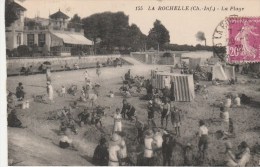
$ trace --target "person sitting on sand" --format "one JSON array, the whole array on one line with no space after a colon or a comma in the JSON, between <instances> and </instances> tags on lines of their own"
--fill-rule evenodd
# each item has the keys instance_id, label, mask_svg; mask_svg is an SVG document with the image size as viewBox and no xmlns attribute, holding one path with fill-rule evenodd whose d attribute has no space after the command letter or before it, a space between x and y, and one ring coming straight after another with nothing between
<instances>
[{"instance_id":1,"label":"person sitting on sand","mask_svg":"<svg viewBox=\"0 0 260 167\"><path fill-rule=\"evenodd\" d=\"M226 142L225 144L226 148L225 155L225 166L232 167L237 167L238 165L237 161L234 154L233 153L231 149L232 149L232 145L231 142Z\"/></svg>"},{"instance_id":2,"label":"person sitting on sand","mask_svg":"<svg viewBox=\"0 0 260 167\"><path fill-rule=\"evenodd\" d=\"M8 113L8 120L7 118L8 125L9 127L24 128L24 125L23 127L22 123L18 118L16 114L17 112L14 108L9 115Z\"/></svg>"},{"instance_id":3,"label":"person sitting on sand","mask_svg":"<svg viewBox=\"0 0 260 167\"><path fill-rule=\"evenodd\" d=\"M25 95L25 94L22 82L19 82L18 86L16 88L16 96L19 101L22 101L24 99Z\"/></svg>"},{"instance_id":4,"label":"person sitting on sand","mask_svg":"<svg viewBox=\"0 0 260 167\"><path fill-rule=\"evenodd\" d=\"M128 103L128 102L125 98L123 101L123 106L121 112L123 119L127 118L125 117L127 116L129 120L134 120L135 115L136 117L135 113L136 111L134 106Z\"/></svg>"},{"instance_id":5,"label":"person sitting on sand","mask_svg":"<svg viewBox=\"0 0 260 167\"><path fill-rule=\"evenodd\" d=\"M14 109L15 107L15 98L16 98L14 94L10 92L9 91L7 98L7 109L8 111Z\"/></svg>"},{"instance_id":6,"label":"person sitting on sand","mask_svg":"<svg viewBox=\"0 0 260 167\"><path fill-rule=\"evenodd\" d=\"M194 166L194 159L195 157L193 152L193 148L191 144L190 143L186 143L188 144L184 147L184 166Z\"/></svg>"},{"instance_id":7,"label":"person sitting on sand","mask_svg":"<svg viewBox=\"0 0 260 167\"><path fill-rule=\"evenodd\" d=\"M79 120L80 124L81 127L84 123L85 124L89 123L90 113L89 114L88 109L84 109L84 111L79 114L78 115Z\"/></svg>"},{"instance_id":8,"label":"person sitting on sand","mask_svg":"<svg viewBox=\"0 0 260 167\"><path fill-rule=\"evenodd\" d=\"M99 166L108 166L109 153L108 152L107 142L106 138L102 137L99 141L99 143L95 149L94 152L92 161L94 165Z\"/></svg>"},{"instance_id":9,"label":"person sitting on sand","mask_svg":"<svg viewBox=\"0 0 260 167\"><path fill-rule=\"evenodd\" d=\"M237 95L239 94L235 94L234 102L234 106L240 107L241 106L241 102L239 101L241 101L239 96Z\"/></svg>"},{"instance_id":10,"label":"person sitting on sand","mask_svg":"<svg viewBox=\"0 0 260 167\"><path fill-rule=\"evenodd\" d=\"M251 156L250 153L250 149L248 145L244 140L243 143L242 141L238 147L239 151L239 153L237 155L239 167L245 167L249 161Z\"/></svg>"},{"instance_id":11,"label":"person sitting on sand","mask_svg":"<svg viewBox=\"0 0 260 167\"><path fill-rule=\"evenodd\" d=\"M231 97L230 95L227 95L226 98L224 105L225 107L230 108L232 104Z\"/></svg>"},{"instance_id":12,"label":"person sitting on sand","mask_svg":"<svg viewBox=\"0 0 260 167\"><path fill-rule=\"evenodd\" d=\"M59 147L65 149L71 147L72 147L72 139L71 139L65 134L61 136L59 143Z\"/></svg>"}]
</instances>

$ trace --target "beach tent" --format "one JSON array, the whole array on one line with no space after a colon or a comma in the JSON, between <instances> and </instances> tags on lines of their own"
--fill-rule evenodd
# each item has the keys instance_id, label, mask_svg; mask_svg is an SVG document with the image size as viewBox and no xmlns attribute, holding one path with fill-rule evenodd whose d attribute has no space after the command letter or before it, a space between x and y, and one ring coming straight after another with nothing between
<instances>
[{"instance_id":1,"label":"beach tent","mask_svg":"<svg viewBox=\"0 0 260 167\"><path fill-rule=\"evenodd\" d=\"M223 69L221 64L218 63L216 64L212 67L212 80L215 79L224 80L228 80L228 77L227 77L225 72L224 69Z\"/></svg>"},{"instance_id":2,"label":"beach tent","mask_svg":"<svg viewBox=\"0 0 260 167\"><path fill-rule=\"evenodd\" d=\"M200 65L201 59L202 58L189 58L189 67L190 71L191 69L195 70L198 65Z\"/></svg>"},{"instance_id":3,"label":"beach tent","mask_svg":"<svg viewBox=\"0 0 260 167\"><path fill-rule=\"evenodd\" d=\"M226 66L224 72L225 70L225 73L227 77L227 79L231 79L231 78L235 79L235 73L234 66Z\"/></svg>"},{"instance_id":4,"label":"beach tent","mask_svg":"<svg viewBox=\"0 0 260 167\"><path fill-rule=\"evenodd\" d=\"M155 75L152 76L152 83L153 87L159 89L163 89L164 87L164 78L167 76L171 78L171 80L174 84L174 91L175 101L192 101L195 97L194 84L193 77L192 75L178 74L171 73L167 72L155 72L157 73L151 72Z\"/></svg>"}]
</instances>

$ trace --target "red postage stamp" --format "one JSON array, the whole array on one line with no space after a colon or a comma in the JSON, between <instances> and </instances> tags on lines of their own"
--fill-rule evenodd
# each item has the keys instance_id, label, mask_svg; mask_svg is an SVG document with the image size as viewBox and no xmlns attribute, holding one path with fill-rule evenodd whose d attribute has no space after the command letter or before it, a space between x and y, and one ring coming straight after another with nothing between
<instances>
[{"instance_id":1,"label":"red postage stamp","mask_svg":"<svg viewBox=\"0 0 260 167\"><path fill-rule=\"evenodd\" d=\"M260 62L260 17L232 17L228 18L228 45L227 49L228 61L230 63L239 63L246 62L250 63L255 62Z\"/></svg>"}]
</instances>

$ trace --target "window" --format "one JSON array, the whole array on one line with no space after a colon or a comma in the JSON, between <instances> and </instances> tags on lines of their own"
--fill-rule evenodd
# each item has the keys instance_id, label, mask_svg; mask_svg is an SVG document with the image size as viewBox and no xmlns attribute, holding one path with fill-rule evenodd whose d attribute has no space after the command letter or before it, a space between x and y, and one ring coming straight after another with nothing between
<instances>
[{"instance_id":1,"label":"window","mask_svg":"<svg viewBox=\"0 0 260 167\"><path fill-rule=\"evenodd\" d=\"M34 34L28 34L27 37L27 45L29 46L33 46L34 44Z\"/></svg>"},{"instance_id":2,"label":"window","mask_svg":"<svg viewBox=\"0 0 260 167\"><path fill-rule=\"evenodd\" d=\"M21 44L21 33L18 33L17 36L17 45L20 46Z\"/></svg>"},{"instance_id":3,"label":"window","mask_svg":"<svg viewBox=\"0 0 260 167\"><path fill-rule=\"evenodd\" d=\"M45 44L45 34L38 34L38 45L39 47L43 47Z\"/></svg>"}]
</instances>

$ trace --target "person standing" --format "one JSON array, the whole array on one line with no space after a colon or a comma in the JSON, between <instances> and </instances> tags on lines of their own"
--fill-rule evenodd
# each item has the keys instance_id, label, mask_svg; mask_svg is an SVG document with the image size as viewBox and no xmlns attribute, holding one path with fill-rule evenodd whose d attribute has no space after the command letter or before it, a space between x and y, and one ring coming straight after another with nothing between
<instances>
[{"instance_id":1,"label":"person standing","mask_svg":"<svg viewBox=\"0 0 260 167\"><path fill-rule=\"evenodd\" d=\"M121 139L121 141L119 145L121 149L121 155L120 166L129 166L127 165L132 164L130 161L130 160L127 153L127 148L126 144L125 137L126 134L123 132L120 133Z\"/></svg>"},{"instance_id":2,"label":"person standing","mask_svg":"<svg viewBox=\"0 0 260 167\"><path fill-rule=\"evenodd\" d=\"M121 150L120 146L121 138L118 134L114 133L109 144L109 150L108 148L109 155L109 159L108 166L119 166L119 162L122 156L121 155Z\"/></svg>"},{"instance_id":3,"label":"person standing","mask_svg":"<svg viewBox=\"0 0 260 167\"><path fill-rule=\"evenodd\" d=\"M171 160L173 148L171 145L172 137L168 134L166 134L162 137L164 137L162 145L162 150L163 162L163 166L171 166Z\"/></svg>"},{"instance_id":4,"label":"person standing","mask_svg":"<svg viewBox=\"0 0 260 167\"><path fill-rule=\"evenodd\" d=\"M25 94L22 82L19 82L18 86L16 88L16 96L19 101L22 101L24 99L25 95Z\"/></svg>"},{"instance_id":5,"label":"person standing","mask_svg":"<svg viewBox=\"0 0 260 167\"><path fill-rule=\"evenodd\" d=\"M47 81L51 82L51 70L52 69L48 68L46 70L46 81L49 82Z\"/></svg>"},{"instance_id":6,"label":"person standing","mask_svg":"<svg viewBox=\"0 0 260 167\"><path fill-rule=\"evenodd\" d=\"M146 131L146 132L144 140L144 147L145 145L144 155L143 166L154 166L154 154L153 147L154 143L153 136L154 135L152 130L150 130Z\"/></svg>"},{"instance_id":7,"label":"person standing","mask_svg":"<svg viewBox=\"0 0 260 167\"><path fill-rule=\"evenodd\" d=\"M171 109L170 107L171 113L171 121L174 128L175 128L176 136L180 136L180 129L181 121L180 110L178 109L174 106L173 107L173 103L171 103Z\"/></svg>"},{"instance_id":8,"label":"person standing","mask_svg":"<svg viewBox=\"0 0 260 167\"><path fill-rule=\"evenodd\" d=\"M163 79L164 83L164 88L170 89L171 85L171 78L169 76L165 76L164 81Z\"/></svg>"},{"instance_id":9,"label":"person standing","mask_svg":"<svg viewBox=\"0 0 260 167\"><path fill-rule=\"evenodd\" d=\"M242 106L241 105L241 100L239 96L237 95L239 94L235 94L234 105L238 107Z\"/></svg>"},{"instance_id":10,"label":"person standing","mask_svg":"<svg viewBox=\"0 0 260 167\"><path fill-rule=\"evenodd\" d=\"M147 106L148 112L148 126L151 127L156 127L156 124L154 120L155 106L154 108L153 102L151 99L148 104L148 108Z\"/></svg>"},{"instance_id":11,"label":"person standing","mask_svg":"<svg viewBox=\"0 0 260 167\"><path fill-rule=\"evenodd\" d=\"M121 132L122 130L122 117L120 113L120 109L118 107L116 110L116 114L115 112L113 119L114 117L114 130L112 131L117 132Z\"/></svg>"},{"instance_id":12,"label":"person standing","mask_svg":"<svg viewBox=\"0 0 260 167\"><path fill-rule=\"evenodd\" d=\"M106 138L102 137L99 142L99 144L95 149L93 156L92 163L93 161L94 165L101 166L107 166L108 164L109 155L107 146L107 142Z\"/></svg>"},{"instance_id":13,"label":"person standing","mask_svg":"<svg viewBox=\"0 0 260 167\"><path fill-rule=\"evenodd\" d=\"M84 75L85 81L86 83L89 79L89 75L87 70L85 70Z\"/></svg>"},{"instance_id":14,"label":"person standing","mask_svg":"<svg viewBox=\"0 0 260 167\"><path fill-rule=\"evenodd\" d=\"M53 88L51 84L52 83L48 81L47 84L47 91L48 97L51 102L55 102L53 100L53 95L54 91L53 93Z\"/></svg>"},{"instance_id":15,"label":"person standing","mask_svg":"<svg viewBox=\"0 0 260 167\"><path fill-rule=\"evenodd\" d=\"M170 112L170 107L169 100L167 97L164 101L164 102L161 107L162 108L161 117L161 126L164 127L164 119L166 122L166 127L165 127L167 130L168 123L168 119Z\"/></svg>"},{"instance_id":16,"label":"person standing","mask_svg":"<svg viewBox=\"0 0 260 167\"><path fill-rule=\"evenodd\" d=\"M202 120L200 120L199 123L199 141L198 145L199 151L201 155L201 158L204 160L205 159L205 155L208 148L208 128L206 126L204 121Z\"/></svg>"}]
</instances>

